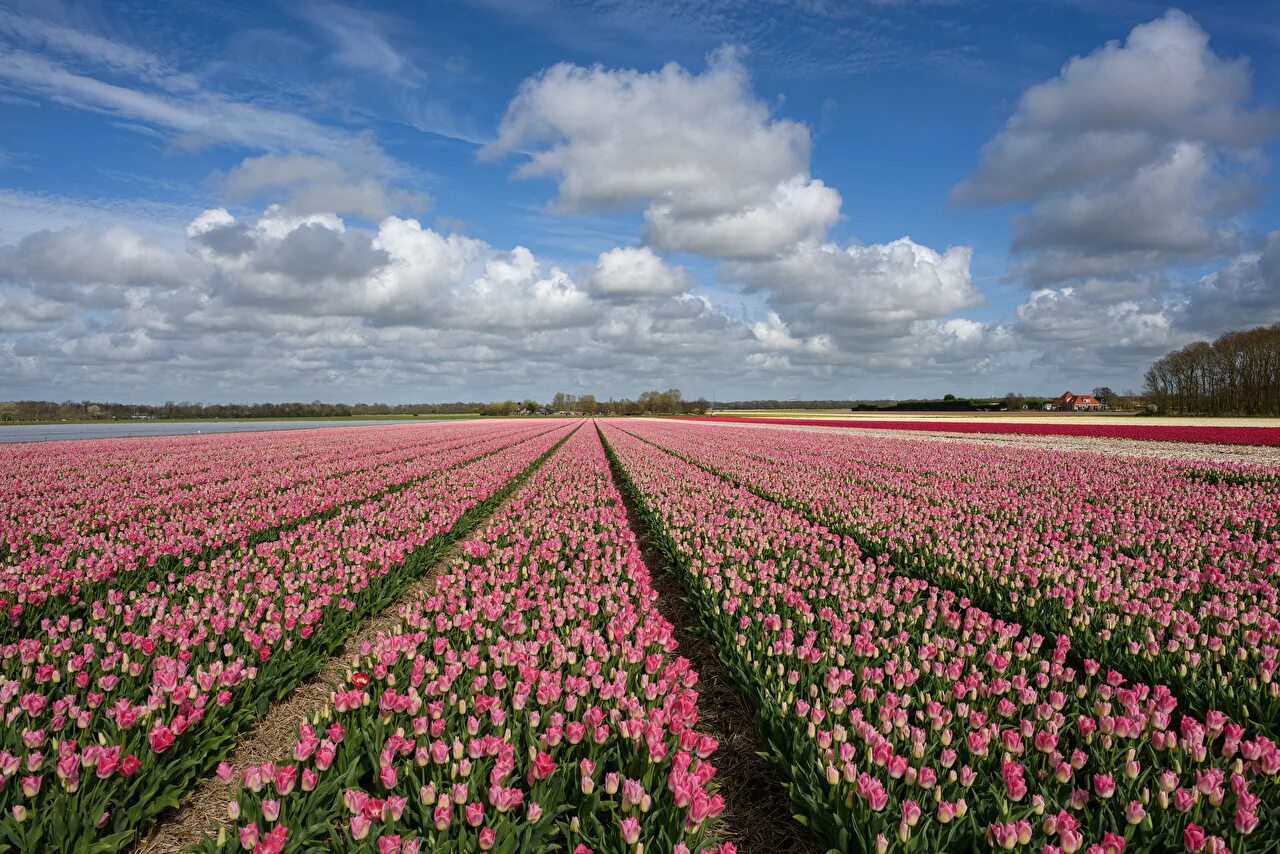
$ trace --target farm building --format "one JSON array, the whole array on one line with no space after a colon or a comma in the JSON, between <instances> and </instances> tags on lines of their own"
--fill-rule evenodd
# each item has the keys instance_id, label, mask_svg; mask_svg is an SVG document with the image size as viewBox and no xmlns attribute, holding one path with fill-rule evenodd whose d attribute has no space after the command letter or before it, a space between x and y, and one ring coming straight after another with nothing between
<instances>
[{"instance_id":1,"label":"farm building","mask_svg":"<svg viewBox=\"0 0 1280 854\"><path fill-rule=\"evenodd\" d=\"M1089 395L1077 395L1068 391L1057 398L1051 406L1058 411L1097 411L1103 408L1102 403L1094 397Z\"/></svg>"}]
</instances>

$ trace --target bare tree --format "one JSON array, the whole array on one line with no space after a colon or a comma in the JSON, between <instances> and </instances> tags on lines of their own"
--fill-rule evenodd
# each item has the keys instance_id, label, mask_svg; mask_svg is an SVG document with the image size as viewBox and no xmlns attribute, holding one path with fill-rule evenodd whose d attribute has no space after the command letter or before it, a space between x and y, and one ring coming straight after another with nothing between
<instances>
[{"instance_id":1,"label":"bare tree","mask_svg":"<svg viewBox=\"0 0 1280 854\"><path fill-rule=\"evenodd\" d=\"M1155 362L1145 375L1147 399L1163 411L1202 414L1280 415L1280 323L1271 326L1228 332L1212 342L1195 342L1168 354Z\"/></svg>"}]
</instances>

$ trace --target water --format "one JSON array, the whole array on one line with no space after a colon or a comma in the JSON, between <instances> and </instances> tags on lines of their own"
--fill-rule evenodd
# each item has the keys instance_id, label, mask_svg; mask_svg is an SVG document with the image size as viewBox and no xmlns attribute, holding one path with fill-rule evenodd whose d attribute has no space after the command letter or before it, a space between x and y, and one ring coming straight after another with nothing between
<instances>
[{"instance_id":1,"label":"water","mask_svg":"<svg viewBox=\"0 0 1280 854\"><path fill-rule=\"evenodd\" d=\"M58 423L31 425L0 425L0 444L44 441L209 434L343 427L356 427L428 422L441 419L420 417L416 418L378 420L328 420L165 422L136 421L93 423Z\"/></svg>"}]
</instances>

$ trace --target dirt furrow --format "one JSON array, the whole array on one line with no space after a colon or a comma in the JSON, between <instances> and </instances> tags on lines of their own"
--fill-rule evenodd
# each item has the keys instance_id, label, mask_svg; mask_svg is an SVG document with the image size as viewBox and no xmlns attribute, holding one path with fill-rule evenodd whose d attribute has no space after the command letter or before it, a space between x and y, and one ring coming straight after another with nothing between
<instances>
[{"instance_id":1,"label":"dirt furrow","mask_svg":"<svg viewBox=\"0 0 1280 854\"><path fill-rule=\"evenodd\" d=\"M653 588L659 593L655 607L673 625L679 653L691 661L698 675L700 730L716 738L720 744L712 759L726 804L722 817L723 839L733 842L741 854L822 854L825 850L809 829L795 820L792 807L777 771L761 754L763 747L754 725L752 712L733 683L716 652L714 643L699 631L697 614L685 599L683 588L668 566L665 558L653 543L651 535L611 461L611 471L627 511L628 521L637 537Z\"/></svg>"},{"instance_id":2,"label":"dirt furrow","mask_svg":"<svg viewBox=\"0 0 1280 854\"><path fill-rule=\"evenodd\" d=\"M391 603L352 634L343 647L323 668L292 691L283 700L273 703L266 714L253 728L242 734L227 760L239 771L247 766L267 762L289 762L300 725L310 719L328 704L335 686L344 681L349 671L358 661L361 646L376 639L379 635L392 633L401 626L403 609L420 597L433 591L438 578L458 556L464 542L480 535L512 500L526 488L532 474L563 446L563 440L518 477L520 484L491 508L484 520L467 531L454 530L444 535L455 538L449 548L424 574L414 581ZM205 832L227 823L228 786L216 776L210 776L188 793L173 812L154 826L134 847L135 854L171 854L199 842Z\"/></svg>"}]
</instances>

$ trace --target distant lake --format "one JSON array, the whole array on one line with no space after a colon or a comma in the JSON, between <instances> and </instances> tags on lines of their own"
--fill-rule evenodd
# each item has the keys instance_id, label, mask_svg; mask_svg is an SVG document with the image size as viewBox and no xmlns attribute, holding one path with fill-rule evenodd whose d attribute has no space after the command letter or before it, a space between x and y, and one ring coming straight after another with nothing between
<instances>
[{"instance_id":1,"label":"distant lake","mask_svg":"<svg viewBox=\"0 0 1280 854\"><path fill-rule=\"evenodd\" d=\"M173 422L127 421L69 424L56 423L32 425L0 425L0 444L44 441L209 434L343 427L357 427L430 422L440 420L428 417L380 420L324 420Z\"/></svg>"}]
</instances>

